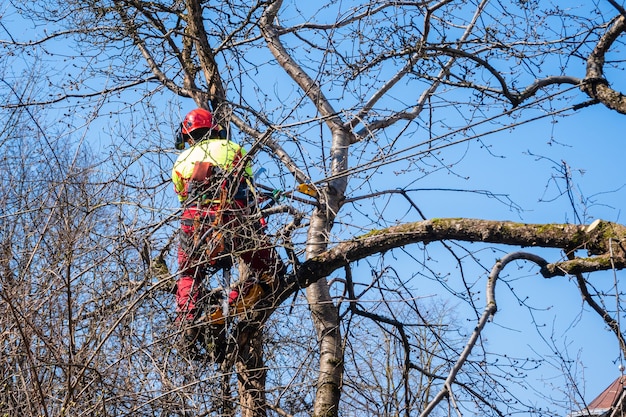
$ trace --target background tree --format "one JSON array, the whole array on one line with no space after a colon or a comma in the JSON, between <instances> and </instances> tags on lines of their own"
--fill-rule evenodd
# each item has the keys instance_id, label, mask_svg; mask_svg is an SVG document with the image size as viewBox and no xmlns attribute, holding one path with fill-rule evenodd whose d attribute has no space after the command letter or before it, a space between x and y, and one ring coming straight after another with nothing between
<instances>
[{"instance_id":1,"label":"background tree","mask_svg":"<svg viewBox=\"0 0 626 417\"><path fill-rule=\"evenodd\" d=\"M24 402L11 399L21 378L34 381L28 413L50 415L79 411L137 415L223 412L242 415L371 413L376 415L465 413L504 415L522 411L540 413L532 399L521 398L516 385L528 387L527 373L537 366L558 366L565 379L578 382L581 376L558 337L542 334L537 305L523 296L516 279L539 274L546 278L570 274L584 300L613 332L623 353L618 283L608 291L583 274L624 267L624 226L596 219L596 200L577 196L576 175L565 159L528 151L536 169L548 166L543 201L555 200L548 215L531 224L502 221L512 214L527 223L532 217L516 204L514 188L543 187L534 177L510 182L505 195L495 184L484 190L466 177L479 176L488 164L493 182L516 166L517 158L500 166L499 153L514 151L500 148L493 136L545 118L555 122L592 111L623 113L618 58L625 13L614 0L576 7L567 2L510 1L334 2L314 6L282 1L205 3L192 0L170 3L114 0L110 2L38 2L4 6L4 55L17 58L4 71L6 110L20 113L27 126L38 114L37 130L4 131L7 143L37 140L48 156L43 168L52 174L33 181L44 190L30 211L32 189L15 187L25 175L5 177L6 202L27 201L28 210L6 209L12 219L41 214L48 225L33 235L4 233L3 294L7 301L5 348L13 346L5 373L6 399L15 407ZM257 163L268 170L259 180L287 191L285 203L296 209L272 216L271 229L285 256L292 253L291 278L276 292L273 304L260 304L235 328L238 394L229 386L236 382L228 367L181 363L171 350L177 329L169 325L174 304L153 279L156 258L171 263L176 214L169 184L172 134L188 108L210 107L235 138L248 144ZM495 284L505 282L515 301L526 309L545 343L559 353L556 357L521 360L493 349L482 333L496 312ZM28 318L41 309L34 303L17 306L7 291L18 274L28 294L42 299L37 276L55 278L43 293L57 315L41 322ZM578 409L584 394L573 386L564 397L542 398L544 405ZM435 191L455 191L456 219L445 219L433 196ZM34 65L48 65L33 88L11 83ZM421 300L425 296L456 300L455 315L469 321L468 330L437 302ZM50 145L82 134L94 149ZM24 172L31 161L8 146L2 150ZM568 139L552 132L546 139L564 155ZM510 252L510 246L546 248L537 252ZM502 277L502 268L518 264L516 275ZM41 343L19 329L25 322ZM21 251L15 239L34 239ZM15 28L26 22L35 30L24 33ZM165 283L174 270L155 275ZM489 210L494 220L476 219ZM302 184L307 194L290 192ZM297 296L304 286L306 303Z\"/></svg>"}]
</instances>

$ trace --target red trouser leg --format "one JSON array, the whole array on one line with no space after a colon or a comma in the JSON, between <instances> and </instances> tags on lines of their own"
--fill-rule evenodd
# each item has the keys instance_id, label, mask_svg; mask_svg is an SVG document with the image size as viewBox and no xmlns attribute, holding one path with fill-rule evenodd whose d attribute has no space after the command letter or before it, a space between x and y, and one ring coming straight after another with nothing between
<instances>
[{"instance_id":1,"label":"red trouser leg","mask_svg":"<svg viewBox=\"0 0 626 417\"><path fill-rule=\"evenodd\" d=\"M198 299L199 293L198 285L194 283L193 277L189 276L183 276L177 280L176 304L177 302L177 320L193 320L196 312L196 303Z\"/></svg>"},{"instance_id":2,"label":"red trouser leg","mask_svg":"<svg viewBox=\"0 0 626 417\"><path fill-rule=\"evenodd\" d=\"M181 225L179 237L178 260L180 277L177 281L177 290L176 297L178 320L184 319L193 320L196 310L197 301L201 295L200 292L200 284L203 277L201 269L198 265L199 257L194 246L194 218L199 215L201 219L210 219L211 212L203 210L199 210L195 207L190 207L184 210L181 219Z\"/></svg>"}]
</instances>

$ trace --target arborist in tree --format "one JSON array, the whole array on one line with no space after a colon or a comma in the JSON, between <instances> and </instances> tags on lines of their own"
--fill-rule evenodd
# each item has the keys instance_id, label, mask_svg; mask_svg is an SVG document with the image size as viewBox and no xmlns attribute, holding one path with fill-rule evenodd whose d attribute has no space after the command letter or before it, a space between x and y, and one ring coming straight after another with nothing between
<instances>
[{"instance_id":1,"label":"arborist in tree","mask_svg":"<svg viewBox=\"0 0 626 417\"><path fill-rule=\"evenodd\" d=\"M284 265L262 230L262 221L259 217L251 167L245 156L246 152L241 146L227 139L209 111L199 108L188 113L182 123L181 130L176 140L176 148L183 151L176 160L172 170L172 178L175 190L183 207L179 240L178 260L179 268L176 291L178 321L190 324L199 319L198 302L203 295L201 283L210 268L229 270L235 257L245 264L248 270L243 281L221 291L223 297L227 296L228 308L218 308L208 312L205 325L224 324L224 315L230 311L240 312L251 306L264 296L284 273ZM193 349L199 333L195 326L188 326L185 335L187 347ZM190 147L184 151L186 143Z\"/></svg>"}]
</instances>

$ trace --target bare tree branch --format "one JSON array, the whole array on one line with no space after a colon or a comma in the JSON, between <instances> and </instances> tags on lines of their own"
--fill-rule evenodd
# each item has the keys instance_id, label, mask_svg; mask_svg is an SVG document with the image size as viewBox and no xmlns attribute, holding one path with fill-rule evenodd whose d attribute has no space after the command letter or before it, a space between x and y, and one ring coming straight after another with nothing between
<instances>
[{"instance_id":1,"label":"bare tree branch","mask_svg":"<svg viewBox=\"0 0 626 417\"><path fill-rule=\"evenodd\" d=\"M533 254L522 252L515 252L506 255L495 264L492 269L488 279L486 292L487 296L485 309L469 339L454 365L450 371L442 389L433 398L420 414L420 417L425 417L431 414L434 409L446 396L451 401L455 403L453 385L454 387L456 377L465 362L467 361L483 330L488 321L493 319L493 317L497 311L497 306L495 294L495 287L500 273L508 263L520 259L527 260L535 263L543 268L548 263L542 258Z\"/></svg>"}]
</instances>

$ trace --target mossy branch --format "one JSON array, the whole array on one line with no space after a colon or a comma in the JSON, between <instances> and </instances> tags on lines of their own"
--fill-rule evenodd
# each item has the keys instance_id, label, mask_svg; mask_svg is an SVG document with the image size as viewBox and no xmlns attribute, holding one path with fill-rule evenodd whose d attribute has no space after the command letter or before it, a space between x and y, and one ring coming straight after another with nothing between
<instances>
[{"instance_id":1,"label":"mossy branch","mask_svg":"<svg viewBox=\"0 0 626 417\"><path fill-rule=\"evenodd\" d=\"M555 224L529 224L505 221L457 218L441 218L404 224L370 232L362 236L340 243L331 249L303 263L297 272L297 278L301 286L306 286L315 281L350 263L378 253L412 244L449 240L510 245L520 247L537 247L562 249L569 255L579 250L585 250L593 257L576 259L545 265L545 274L552 276L612 269L622 269L626 267L625 251L622 242L626 242L626 226L598 220L589 225Z\"/></svg>"}]
</instances>

